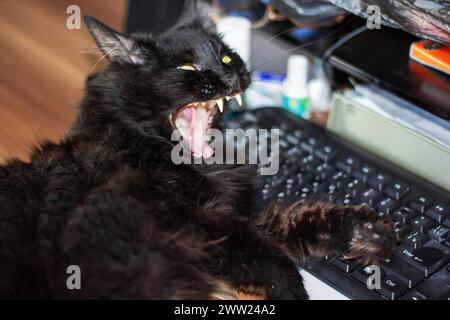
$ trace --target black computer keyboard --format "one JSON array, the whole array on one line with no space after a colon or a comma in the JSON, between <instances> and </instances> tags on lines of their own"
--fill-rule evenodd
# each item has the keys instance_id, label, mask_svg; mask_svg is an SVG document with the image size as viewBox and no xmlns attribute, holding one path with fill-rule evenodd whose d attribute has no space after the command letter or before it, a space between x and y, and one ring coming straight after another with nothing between
<instances>
[{"instance_id":1,"label":"black computer keyboard","mask_svg":"<svg viewBox=\"0 0 450 320\"><path fill-rule=\"evenodd\" d=\"M366 268L350 260L345 260L338 257L327 257L309 262L304 268L317 277L352 299L450 299L450 193L433 185L394 165L348 143L331 133L304 120L298 118L278 108L266 108L239 114L226 124L231 128L280 129L280 170L275 176L260 176L260 192L257 199L261 207L276 199L282 199L289 202L304 199L316 199L346 205L368 204L380 215L391 217L395 223L396 231L401 242L394 256L380 263L382 277L380 289L371 290L367 288L366 281L369 275Z\"/></svg>"}]
</instances>

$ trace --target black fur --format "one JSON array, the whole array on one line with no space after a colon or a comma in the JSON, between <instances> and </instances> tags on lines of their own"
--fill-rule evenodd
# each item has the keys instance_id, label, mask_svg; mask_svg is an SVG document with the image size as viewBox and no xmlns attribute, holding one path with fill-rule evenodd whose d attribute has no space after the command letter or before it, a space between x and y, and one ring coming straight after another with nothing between
<instances>
[{"instance_id":1,"label":"black fur","mask_svg":"<svg viewBox=\"0 0 450 320\"><path fill-rule=\"evenodd\" d=\"M270 298L307 299L297 268L303 257L319 252L343 253L353 249L354 257L367 262L387 256L395 243L391 227L366 214L367 208L340 208L325 204L298 204L294 207L285 208L278 204L257 215L250 211L253 173L250 169L238 166L174 165L170 157L174 143L170 141L172 128L168 120L171 112L188 103L218 98L245 90L250 82L250 77L241 59L224 44L214 30L197 19L192 22L181 24L161 36L135 35L128 39L90 17L86 22L100 48L110 59L109 67L88 79L86 94L77 120L62 142L44 144L34 150L30 163L13 160L0 167L0 294L4 298L115 298L182 299L238 298L241 293ZM369 222L380 223L381 240L373 239L369 231L361 241L360 252L350 247L354 230ZM82 267L82 290L68 290L66 286L66 268L73 264ZM201 71L187 72L176 68L183 63L196 63ZM232 56L231 65L222 64L220 57L225 54ZM326 233L333 235L332 241L322 239L317 235ZM318 213L316 221L307 215ZM375 248L372 253L366 247Z\"/></svg>"}]
</instances>

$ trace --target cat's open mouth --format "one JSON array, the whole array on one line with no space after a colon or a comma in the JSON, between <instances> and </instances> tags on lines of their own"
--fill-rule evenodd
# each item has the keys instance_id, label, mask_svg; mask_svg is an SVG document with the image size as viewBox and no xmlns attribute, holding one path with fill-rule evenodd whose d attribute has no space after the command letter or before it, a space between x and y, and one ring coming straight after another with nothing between
<instances>
[{"instance_id":1,"label":"cat's open mouth","mask_svg":"<svg viewBox=\"0 0 450 320\"><path fill-rule=\"evenodd\" d=\"M170 120L172 125L178 132L182 136L183 140L190 149L194 156L194 157L207 159L213 156L214 152L212 148L209 145L211 137L211 128L214 118L218 111L223 112L224 100L236 99L240 106L242 103L242 99L240 93L232 97L227 96L223 98L201 102L196 102L190 103L178 109L170 115Z\"/></svg>"}]
</instances>

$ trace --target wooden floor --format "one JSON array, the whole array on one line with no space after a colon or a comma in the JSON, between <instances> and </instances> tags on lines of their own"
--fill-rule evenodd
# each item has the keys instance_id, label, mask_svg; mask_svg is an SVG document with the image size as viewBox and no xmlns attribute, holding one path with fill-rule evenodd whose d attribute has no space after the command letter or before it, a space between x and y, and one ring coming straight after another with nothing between
<instances>
[{"instance_id":1,"label":"wooden floor","mask_svg":"<svg viewBox=\"0 0 450 320\"><path fill-rule=\"evenodd\" d=\"M31 146L41 139L57 140L62 137L76 116L78 104L83 95L84 82L87 75L94 70L94 66L100 55L90 51L95 45L83 24L81 30L70 30L66 28L67 7L72 4L79 5L82 14L95 16L118 30L122 30L126 13L126 0L0 0L0 159L16 157L26 160Z\"/></svg>"}]
</instances>

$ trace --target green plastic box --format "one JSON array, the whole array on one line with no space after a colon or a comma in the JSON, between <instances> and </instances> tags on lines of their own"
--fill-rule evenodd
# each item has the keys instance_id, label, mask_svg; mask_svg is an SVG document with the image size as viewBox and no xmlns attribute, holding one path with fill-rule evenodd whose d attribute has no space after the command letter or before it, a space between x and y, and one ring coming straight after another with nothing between
<instances>
[{"instance_id":1,"label":"green plastic box","mask_svg":"<svg viewBox=\"0 0 450 320\"><path fill-rule=\"evenodd\" d=\"M450 150L442 145L423 135L392 120L386 118L354 101L340 93L336 93L333 97L331 110L327 126L329 130L364 149L375 154L428 181L450 192Z\"/></svg>"}]
</instances>

